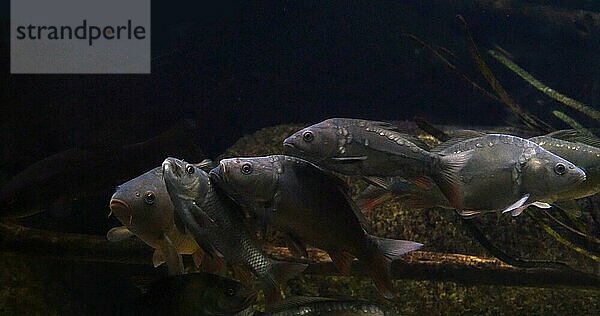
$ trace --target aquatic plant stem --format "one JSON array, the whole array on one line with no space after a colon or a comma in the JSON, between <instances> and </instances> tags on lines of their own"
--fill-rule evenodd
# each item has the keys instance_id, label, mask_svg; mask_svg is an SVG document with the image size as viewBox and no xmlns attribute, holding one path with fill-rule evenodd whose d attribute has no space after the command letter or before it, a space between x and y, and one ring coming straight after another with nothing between
<instances>
[{"instance_id":1,"label":"aquatic plant stem","mask_svg":"<svg viewBox=\"0 0 600 316\"><path fill-rule=\"evenodd\" d=\"M600 121L600 112L591 107L571 98L570 98L547 86L535 78L529 73L520 67L503 54L492 49L493 50L488 50L488 55L489 54L498 61L513 72L540 91L557 101L594 119Z\"/></svg>"},{"instance_id":2,"label":"aquatic plant stem","mask_svg":"<svg viewBox=\"0 0 600 316\"><path fill-rule=\"evenodd\" d=\"M502 103L502 101L495 95L479 85L471 79L463 72L458 69L453 63L448 60L443 56L435 49L426 43L416 36L408 33L405 33L401 35L409 38L413 40L430 53L434 57L441 61L448 68L454 72L464 81L468 84L474 89L478 91L483 95L495 101Z\"/></svg>"},{"instance_id":3,"label":"aquatic plant stem","mask_svg":"<svg viewBox=\"0 0 600 316\"><path fill-rule=\"evenodd\" d=\"M477 226L473 221L473 219L467 219L458 214L463 223L467 228L467 230L471 232L476 240L495 257L506 263L517 267L528 268L548 268L569 269L570 267L566 263L562 262L547 260L527 260L513 257L508 254L490 242L490 241L485 235Z\"/></svg>"},{"instance_id":4,"label":"aquatic plant stem","mask_svg":"<svg viewBox=\"0 0 600 316\"><path fill-rule=\"evenodd\" d=\"M460 15L456 16L458 23L462 24L467 40L469 50L474 61L483 76L505 105L514 113L529 127L536 130L548 133L552 130L551 126L530 114L521 108L511 97L494 75L483 59L474 41L465 19Z\"/></svg>"},{"instance_id":5,"label":"aquatic plant stem","mask_svg":"<svg viewBox=\"0 0 600 316\"><path fill-rule=\"evenodd\" d=\"M597 262L600 262L600 257L590 253L584 249L573 243L565 238L541 220L538 216L534 215L534 212L526 212L530 217L537 222L540 227L560 243L580 254Z\"/></svg>"},{"instance_id":6,"label":"aquatic plant stem","mask_svg":"<svg viewBox=\"0 0 600 316\"><path fill-rule=\"evenodd\" d=\"M552 114L561 120L574 129L583 134L589 136L595 136L595 135L574 119L564 113L560 111L554 110L556 111L552 111Z\"/></svg>"}]
</instances>

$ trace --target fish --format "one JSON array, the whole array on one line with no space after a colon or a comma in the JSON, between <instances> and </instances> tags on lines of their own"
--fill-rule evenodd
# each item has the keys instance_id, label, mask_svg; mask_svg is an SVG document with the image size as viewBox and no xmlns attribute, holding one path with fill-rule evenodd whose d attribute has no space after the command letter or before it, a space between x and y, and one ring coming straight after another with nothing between
<instances>
[{"instance_id":1,"label":"fish","mask_svg":"<svg viewBox=\"0 0 600 316\"><path fill-rule=\"evenodd\" d=\"M566 191L551 197L551 200L560 202L573 200L588 197L596 194L600 192L600 139L582 134L574 130L563 130L550 133L551 134L530 138L530 141L534 142L543 148L571 162L584 171L586 175L586 180L571 190Z\"/></svg>"},{"instance_id":2,"label":"fish","mask_svg":"<svg viewBox=\"0 0 600 316\"><path fill-rule=\"evenodd\" d=\"M465 151L443 155L429 152L428 147L416 137L400 132L398 128L390 123L346 118L332 118L298 131L284 140L283 145L287 148L288 153L311 162L322 168L349 176L384 177L399 176L409 179L419 179L425 176L433 179L447 196L457 196L461 193L458 173L469 160L474 151Z\"/></svg>"},{"instance_id":3,"label":"fish","mask_svg":"<svg viewBox=\"0 0 600 316\"><path fill-rule=\"evenodd\" d=\"M264 313L255 313L254 315L284 316L337 315L342 316L363 315L380 316L397 315L394 312L380 305L366 301L354 299L336 299L321 297L311 297L298 296L289 298L268 307Z\"/></svg>"},{"instance_id":4,"label":"fish","mask_svg":"<svg viewBox=\"0 0 600 316\"><path fill-rule=\"evenodd\" d=\"M305 128L293 134L284 140L283 144L288 149L289 153L313 163L323 168L347 175L388 176L407 176L428 173L431 166L436 156L429 153L423 143L413 136L402 133L394 125L384 122L345 118L333 118Z\"/></svg>"},{"instance_id":5,"label":"fish","mask_svg":"<svg viewBox=\"0 0 600 316\"><path fill-rule=\"evenodd\" d=\"M203 273L189 273L187 274L167 277L153 283L148 291L134 302L134 306L128 308L134 310L122 310L119 314L150 315L233 315L251 309L256 300L257 292L236 281L213 274Z\"/></svg>"},{"instance_id":6,"label":"fish","mask_svg":"<svg viewBox=\"0 0 600 316\"><path fill-rule=\"evenodd\" d=\"M201 154L193 136L196 132L196 123L190 120L185 120L172 128L156 136L137 143L129 144L119 144L120 140L111 141L107 140L75 147L49 156L29 166L12 177L0 188L0 217L14 219L27 217L49 210L62 211L72 206L72 201L92 196L105 196L110 194L115 186L127 179L132 178L153 167L159 165L168 153L178 153L194 159Z\"/></svg>"},{"instance_id":7,"label":"fish","mask_svg":"<svg viewBox=\"0 0 600 316\"><path fill-rule=\"evenodd\" d=\"M118 186L111 198L109 205L111 212L124 226L112 228L107 234L107 240L114 242L125 240L135 235L155 250L152 260L155 268L166 262L170 274L180 274L184 272L181 254L188 254L193 255L195 261L198 266L204 254L195 241L192 235L186 232L182 233L175 227L174 218L174 208L162 177L162 167L156 167Z\"/></svg>"},{"instance_id":8,"label":"fish","mask_svg":"<svg viewBox=\"0 0 600 316\"><path fill-rule=\"evenodd\" d=\"M269 302L280 299L280 293L279 286L306 269L307 265L303 263L298 263L277 261L267 257L254 238L244 225L244 215L242 209L222 191L212 183L207 172L191 164L175 158L167 158L163 163L162 168L163 176L167 189L175 207L176 215L192 233L199 244L210 244L209 248L204 251L216 251L214 255L221 255L228 264L237 267L237 271L249 269L262 283L266 288L266 296Z\"/></svg>"},{"instance_id":9,"label":"fish","mask_svg":"<svg viewBox=\"0 0 600 316\"><path fill-rule=\"evenodd\" d=\"M285 233L295 237L304 243L309 244L326 251L338 269L344 274L348 274L354 257L365 264L374 283L384 297L391 298L395 295L391 284L390 263L407 253L421 248L422 244L410 241L382 238L371 235L365 230L366 222L349 196L348 188L342 180L306 161L299 158L281 155L272 156L222 159L217 167L210 171L211 179L237 202L256 216Z\"/></svg>"},{"instance_id":10,"label":"fish","mask_svg":"<svg viewBox=\"0 0 600 316\"><path fill-rule=\"evenodd\" d=\"M411 183L397 178L383 180L379 188L371 187L360 195L358 204L368 211L394 195L408 201L408 205L417 208L437 207L456 209L466 218L486 212L509 212L514 216L520 215L530 204L542 208L549 208L551 203L567 198L587 184L587 173L573 162L547 150L535 143L536 139L528 140L516 136L497 134L488 134L483 136L466 139L457 139L446 142L436 149L440 154L450 154L465 151L474 151L471 160L459 171L461 194L453 200L448 199L434 182L426 178ZM575 159L572 153L568 158Z\"/></svg>"}]
</instances>

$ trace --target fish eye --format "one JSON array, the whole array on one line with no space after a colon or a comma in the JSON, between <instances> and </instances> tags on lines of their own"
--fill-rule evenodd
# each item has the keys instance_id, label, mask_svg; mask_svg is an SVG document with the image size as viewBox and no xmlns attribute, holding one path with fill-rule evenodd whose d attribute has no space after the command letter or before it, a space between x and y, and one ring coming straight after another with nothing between
<instances>
[{"instance_id":1,"label":"fish eye","mask_svg":"<svg viewBox=\"0 0 600 316\"><path fill-rule=\"evenodd\" d=\"M311 131L308 131L304 132L302 136L303 136L303 140L306 142L312 142L314 139L314 135Z\"/></svg>"},{"instance_id":2,"label":"fish eye","mask_svg":"<svg viewBox=\"0 0 600 316\"><path fill-rule=\"evenodd\" d=\"M144 202L149 205L150 205L154 204L156 200L156 197L154 193L155 192L149 191L145 193L144 198Z\"/></svg>"},{"instance_id":3,"label":"fish eye","mask_svg":"<svg viewBox=\"0 0 600 316\"><path fill-rule=\"evenodd\" d=\"M555 173L559 175L563 175L566 171L566 166L562 163L557 163L554 168Z\"/></svg>"},{"instance_id":4,"label":"fish eye","mask_svg":"<svg viewBox=\"0 0 600 316\"><path fill-rule=\"evenodd\" d=\"M246 163L241 166L241 173L245 175L251 174L253 170L252 165L250 163Z\"/></svg>"},{"instance_id":5,"label":"fish eye","mask_svg":"<svg viewBox=\"0 0 600 316\"><path fill-rule=\"evenodd\" d=\"M229 288L225 289L225 295L229 297L232 297L236 295L236 290L233 288Z\"/></svg>"},{"instance_id":6,"label":"fish eye","mask_svg":"<svg viewBox=\"0 0 600 316\"><path fill-rule=\"evenodd\" d=\"M196 171L195 170L194 166L188 164L186 167L186 172L191 175L192 174Z\"/></svg>"}]
</instances>

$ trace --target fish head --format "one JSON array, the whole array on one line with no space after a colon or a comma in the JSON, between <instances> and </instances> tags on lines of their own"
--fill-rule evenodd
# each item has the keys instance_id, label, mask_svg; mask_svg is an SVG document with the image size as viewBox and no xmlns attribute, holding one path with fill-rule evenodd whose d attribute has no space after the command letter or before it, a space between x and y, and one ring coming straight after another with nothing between
<instances>
[{"instance_id":1,"label":"fish head","mask_svg":"<svg viewBox=\"0 0 600 316\"><path fill-rule=\"evenodd\" d=\"M172 226L173 220L173 205L171 202L165 186L160 168L155 168L117 187L111 198L109 206L112 213L132 232L145 242L151 244L162 238L163 232L168 230Z\"/></svg>"},{"instance_id":2,"label":"fish head","mask_svg":"<svg viewBox=\"0 0 600 316\"><path fill-rule=\"evenodd\" d=\"M209 182L208 174L197 166L179 159L168 157L170 158L165 159L162 165L162 171L165 184L172 200L174 197L195 200L203 196L208 192Z\"/></svg>"},{"instance_id":3,"label":"fish head","mask_svg":"<svg viewBox=\"0 0 600 316\"><path fill-rule=\"evenodd\" d=\"M239 203L247 205L256 202L263 202L272 200L277 188L277 183L279 175L283 172L283 167L277 155L267 157L233 158L221 160L218 167L214 168L210 173L211 179L218 184L218 186Z\"/></svg>"},{"instance_id":4,"label":"fish head","mask_svg":"<svg viewBox=\"0 0 600 316\"><path fill-rule=\"evenodd\" d=\"M559 156L540 148L534 151L536 152L527 159L521 159L522 185L524 190L539 198L550 196L560 196L560 193L570 191L576 189L580 184L586 180L586 173L580 168L569 161Z\"/></svg>"},{"instance_id":5,"label":"fish head","mask_svg":"<svg viewBox=\"0 0 600 316\"><path fill-rule=\"evenodd\" d=\"M211 283L213 287L204 293L205 309L206 314L211 315L233 315L249 307L255 303L257 295L256 291L250 289L236 281L220 277L217 282Z\"/></svg>"},{"instance_id":6,"label":"fish head","mask_svg":"<svg viewBox=\"0 0 600 316\"><path fill-rule=\"evenodd\" d=\"M332 157L337 154L341 136L344 137L343 133L339 133L340 128L333 120L327 120L322 122L305 128L293 134L284 140L283 144L289 154L314 162L318 162Z\"/></svg>"}]
</instances>

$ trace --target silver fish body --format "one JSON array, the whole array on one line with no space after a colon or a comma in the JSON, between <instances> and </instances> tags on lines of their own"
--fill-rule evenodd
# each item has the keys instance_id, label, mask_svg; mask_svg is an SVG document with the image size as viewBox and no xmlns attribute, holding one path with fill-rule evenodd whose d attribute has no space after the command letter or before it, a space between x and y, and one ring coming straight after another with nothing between
<instances>
[{"instance_id":1,"label":"silver fish body","mask_svg":"<svg viewBox=\"0 0 600 316\"><path fill-rule=\"evenodd\" d=\"M248 268L271 289L275 290L279 284L301 272L306 268L306 264L287 263L275 261L266 256L244 225L243 213L239 206L226 195L212 184L207 173L193 165L174 158L167 158L163 164L163 174L167 189L175 206L176 214L184 220L185 225L194 235L199 244L208 243L212 245L229 265L238 265L244 268ZM181 213L191 212L191 217Z\"/></svg>"},{"instance_id":2,"label":"silver fish body","mask_svg":"<svg viewBox=\"0 0 600 316\"><path fill-rule=\"evenodd\" d=\"M491 134L480 137L466 140L442 150L440 154L454 154L466 151L473 150L472 156L460 171L459 176L462 196L454 201L450 200L451 204L458 209L487 210L498 210L506 207L528 195L528 201L551 202L551 197L576 187L586 179L585 172L569 161L549 152L533 142L516 136L497 134Z\"/></svg>"},{"instance_id":3,"label":"silver fish body","mask_svg":"<svg viewBox=\"0 0 600 316\"><path fill-rule=\"evenodd\" d=\"M284 232L298 238L302 241L327 251L338 268L343 272L348 272L353 256L367 264L371 276L382 293L388 297L392 297L389 269L390 262L405 253L420 248L421 244L415 242L380 238L368 234L363 227L359 212L352 202L339 180L311 164L298 158L280 155L275 156L225 159L220 162L220 166L211 171L211 178L225 191L244 206L254 211L257 215Z\"/></svg>"},{"instance_id":4,"label":"silver fish body","mask_svg":"<svg viewBox=\"0 0 600 316\"><path fill-rule=\"evenodd\" d=\"M600 191L600 149L580 142L573 142L555 138L551 134L529 138L529 140L550 152L565 159L585 172L585 181L580 181L575 186L568 182L566 186L555 185L562 190L543 194L543 202L550 203L568 201L593 195ZM435 184L431 183L420 186L399 177L385 178L383 187L369 186L358 198L359 204L363 210L369 211L394 197L401 198L409 207L418 209L432 207L453 208L449 201ZM476 137L467 138L441 151L443 153L454 152L486 146L492 147L502 138L498 136L488 137L487 141L480 139L481 135ZM524 148L535 148L535 146L518 138L510 140L509 135L505 135L501 145L505 153L512 152L507 145L512 142L517 148L522 144ZM485 172L491 178L495 173ZM565 134L570 131L559 131ZM517 199L514 195L511 199Z\"/></svg>"},{"instance_id":5,"label":"silver fish body","mask_svg":"<svg viewBox=\"0 0 600 316\"><path fill-rule=\"evenodd\" d=\"M408 177L416 175L431 174L436 157L418 145L419 141L408 135L399 132L393 125L383 122L344 118L332 118L299 131L287 138L284 142L291 154L307 160L316 164L323 168L347 175L392 176L403 176Z\"/></svg>"}]
</instances>

